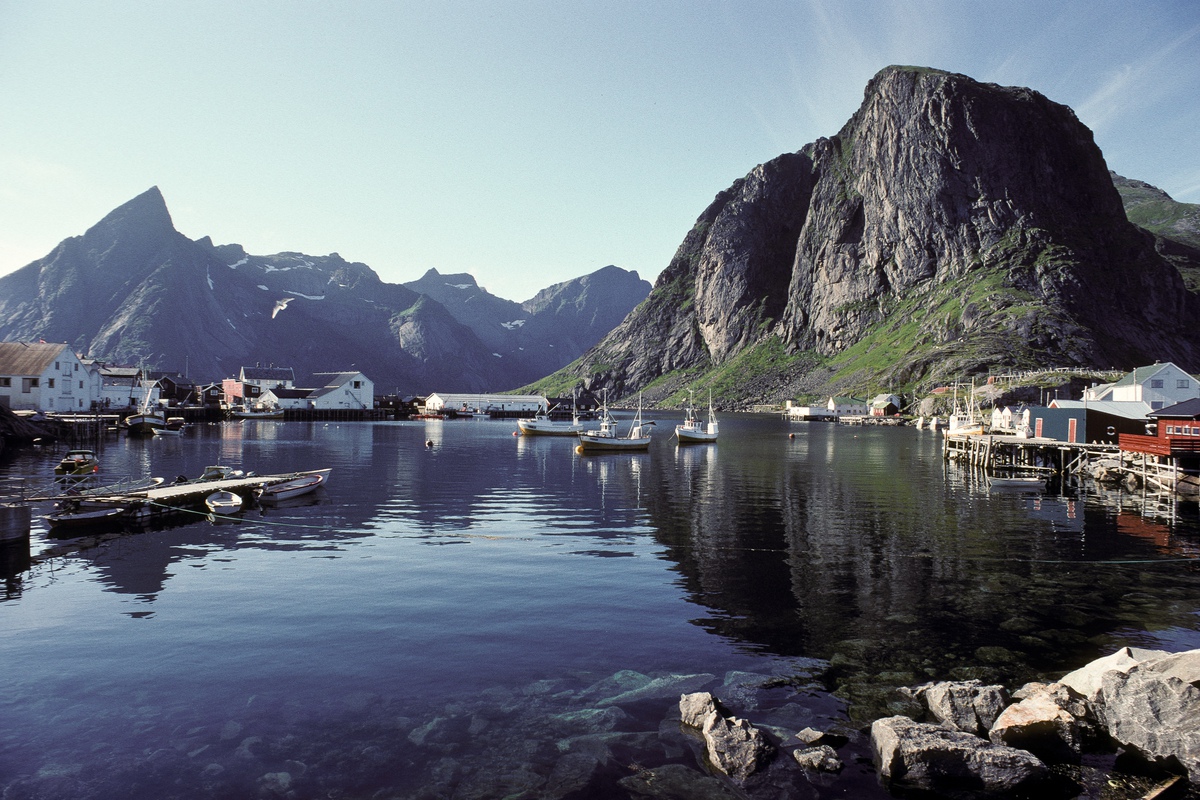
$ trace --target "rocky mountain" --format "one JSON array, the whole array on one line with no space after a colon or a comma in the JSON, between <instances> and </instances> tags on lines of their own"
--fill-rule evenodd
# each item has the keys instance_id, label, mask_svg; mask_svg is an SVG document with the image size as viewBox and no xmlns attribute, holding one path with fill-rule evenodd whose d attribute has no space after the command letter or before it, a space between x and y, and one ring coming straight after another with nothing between
<instances>
[{"instance_id":1,"label":"rocky mountain","mask_svg":"<svg viewBox=\"0 0 1200 800\"><path fill-rule=\"evenodd\" d=\"M215 245L207 237L194 241L175 230L161 192L154 187L116 209L81 236L66 239L47 256L0 279L0 339L63 341L91 358L186 371L194 378L216 380L234 375L240 366L267 363L292 366L299 375L356 368L369 375L381 392L476 391L508 389L565 365L608 331L592 331L593 316L588 309L556 319L552 310L526 311L514 304L531 326L541 330L541 352L525 354L520 347L521 335L496 324L500 334L491 336L486 324L465 325L434 297L401 285L384 283L366 264L347 262L336 253L320 257L294 253L254 256L237 244ZM636 274L610 267L576 281L605 284L594 300L610 315L624 316L650 289L646 282L641 297L627 291Z\"/></svg>"},{"instance_id":2,"label":"rocky mountain","mask_svg":"<svg viewBox=\"0 0 1200 800\"><path fill-rule=\"evenodd\" d=\"M810 391L872 391L914 389L997 369L1076 365L1108 368L1171 360L1195 372L1200 365L1200 299L1186 289L1178 271L1156 251L1154 236L1128 222L1121 200L1091 133L1069 109L1031 90L980 83L962 75L916 67L888 67L869 81L861 107L837 134L760 165L717 196L684 239L647 301L582 358L541 385L558 389L576 381L625 393L648 388L650 399L667 397L685 385L711 386L724 402L774 400Z\"/></svg>"},{"instance_id":3,"label":"rocky mountain","mask_svg":"<svg viewBox=\"0 0 1200 800\"><path fill-rule=\"evenodd\" d=\"M1182 203L1174 200L1163 190L1144 182L1126 178L1110 171L1110 175L1122 199L1129 221L1155 234L1157 251L1177 267L1191 291L1200 292L1200 204Z\"/></svg>"},{"instance_id":4,"label":"rocky mountain","mask_svg":"<svg viewBox=\"0 0 1200 800\"><path fill-rule=\"evenodd\" d=\"M402 285L438 301L460 323L471 329L488 348L520 367L512 376L523 384L548 375L596 344L650 293L651 285L631 272L610 265L588 275L548 287L523 304L494 296L478 285L473 276L466 274L442 275L432 268L420 279Z\"/></svg>"}]
</instances>

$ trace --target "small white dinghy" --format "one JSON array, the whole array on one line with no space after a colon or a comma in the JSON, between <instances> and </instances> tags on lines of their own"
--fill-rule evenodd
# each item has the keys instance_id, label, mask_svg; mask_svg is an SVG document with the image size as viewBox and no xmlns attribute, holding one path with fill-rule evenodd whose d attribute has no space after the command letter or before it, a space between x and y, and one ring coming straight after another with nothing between
<instances>
[{"instance_id":1,"label":"small white dinghy","mask_svg":"<svg viewBox=\"0 0 1200 800\"><path fill-rule=\"evenodd\" d=\"M227 514L234 513L240 510L243 502L241 497L233 492L225 491L219 491L213 493L206 497L205 504L212 513L217 514Z\"/></svg>"}]
</instances>

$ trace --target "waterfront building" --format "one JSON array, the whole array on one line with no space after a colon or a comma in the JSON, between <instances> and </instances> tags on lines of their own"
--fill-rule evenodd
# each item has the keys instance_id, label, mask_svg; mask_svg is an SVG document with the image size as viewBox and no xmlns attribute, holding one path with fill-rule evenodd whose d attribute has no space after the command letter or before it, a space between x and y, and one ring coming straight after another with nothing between
<instances>
[{"instance_id":1,"label":"waterfront building","mask_svg":"<svg viewBox=\"0 0 1200 800\"><path fill-rule=\"evenodd\" d=\"M1090 387L1084 391L1083 400L1089 402L1144 402L1153 410L1159 410L1193 398L1200 398L1200 380L1170 362L1165 362L1136 368L1114 383Z\"/></svg>"},{"instance_id":2,"label":"waterfront building","mask_svg":"<svg viewBox=\"0 0 1200 800\"><path fill-rule=\"evenodd\" d=\"M65 413L91 410L98 396L94 389L95 384L81 358L65 344L38 342L2 342L0 346L0 405L15 410L27 410Z\"/></svg>"},{"instance_id":3,"label":"waterfront building","mask_svg":"<svg viewBox=\"0 0 1200 800\"><path fill-rule=\"evenodd\" d=\"M309 407L315 410L323 410L344 409L369 410L374 408L374 384L362 372L339 372L337 373L315 373L314 377L327 379L324 387L311 391L308 398Z\"/></svg>"},{"instance_id":4,"label":"waterfront building","mask_svg":"<svg viewBox=\"0 0 1200 800\"><path fill-rule=\"evenodd\" d=\"M425 405L426 412L439 413L446 411L468 411L474 413L518 414L544 412L548 410L548 400L541 395L433 393L426 398Z\"/></svg>"}]
</instances>

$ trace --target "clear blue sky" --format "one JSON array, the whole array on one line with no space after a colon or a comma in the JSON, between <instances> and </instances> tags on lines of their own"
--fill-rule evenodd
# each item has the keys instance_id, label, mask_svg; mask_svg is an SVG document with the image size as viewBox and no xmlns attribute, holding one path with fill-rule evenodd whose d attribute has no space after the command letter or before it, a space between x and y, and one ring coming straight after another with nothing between
<instances>
[{"instance_id":1,"label":"clear blue sky","mask_svg":"<svg viewBox=\"0 0 1200 800\"><path fill-rule=\"evenodd\" d=\"M1200 202L1200 2L938 2L873 0L762 2L524 2L329 2L0 0L0 275L24 266L154 184L161 188L179 231L263 254L289 250L365 262L391 283L416 279L428 269L472 273L490 292L518 301L546 286L615 263L653 281L712 197L756 165L838 130L861 102L864 85L879 68L895 63L936 67L1003 84L1030 86L1069 106L1093 129L1111 169L1161 186L1179 201Z\"/></svg>"}]
</instances>

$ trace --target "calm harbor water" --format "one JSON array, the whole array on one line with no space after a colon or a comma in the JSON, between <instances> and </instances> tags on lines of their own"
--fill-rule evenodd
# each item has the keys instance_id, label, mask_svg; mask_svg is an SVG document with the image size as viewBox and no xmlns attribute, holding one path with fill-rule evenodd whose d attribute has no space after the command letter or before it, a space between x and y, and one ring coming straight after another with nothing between
<instances>
[{"instance_id":1,"label":"calm harbor water","mask_svg":"<svg viewBox=\"0 0 1200 800\"><path fill-rule=\"evenodd\" d=\"M0 592L0 792L5 798L246 797L643 797L668 784L693 797L710 790L694 739L678 729L679 693L704 689L784 743L804 726L845 731L844 771L836 777L807 778L784 756L748 790L752 796L881 797L861 730L871 719L905 710L894 688L935 679L976 677L1010 684L1060 674L1126 643L1178 650L1200 646L1200 532L1194 503L1159 516L1136 496L1057 489L1046 493L990 492L976 476L943 465L937 436L909 428L854 428L756 415L723 415L720 444L677 447L668 435L676 419L659 413L660 431L649 454L576 455L571 439L513 437L513 423L476 420L381 423L230 423L197 427L178 439L108 439L100 452L104 476L196 475L215 462L265 473L332 466L331 482L315 496L285 508L248 510L234 519L185 518L165 528L104 539L51 539L36 521L28 570L8 558ZM49 481L61 448L7 455L0 477Z\"/></svg>"}]
</instances>

